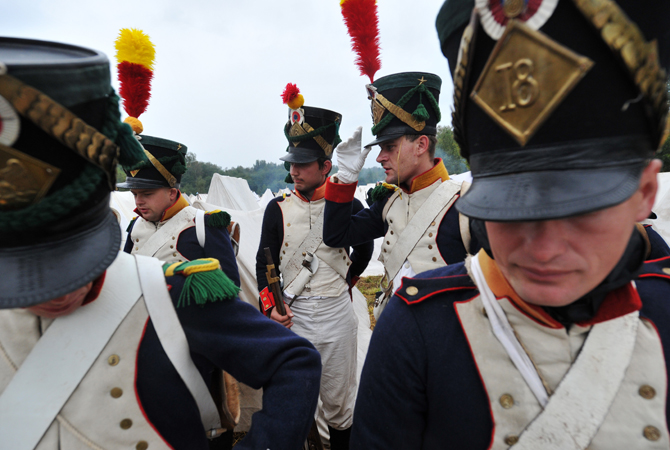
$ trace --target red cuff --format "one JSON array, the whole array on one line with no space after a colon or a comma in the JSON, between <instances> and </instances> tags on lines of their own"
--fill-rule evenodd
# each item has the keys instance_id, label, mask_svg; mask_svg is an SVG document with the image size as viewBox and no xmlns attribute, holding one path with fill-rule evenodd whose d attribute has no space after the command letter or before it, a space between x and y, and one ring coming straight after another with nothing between
<instances>
[{"instance_id":1,"label":"red cuff","mask_svg":"<svg viewBox=\"0 0 670 450\"><path fill-rule=\"evenodd\" d=\"M326 200L333 201L337 203L348 203L353 201L355 192L356 191L357 183L346 184L334 183L329 178L326 183L325 198Z\"/></svg>"}]
</instances>

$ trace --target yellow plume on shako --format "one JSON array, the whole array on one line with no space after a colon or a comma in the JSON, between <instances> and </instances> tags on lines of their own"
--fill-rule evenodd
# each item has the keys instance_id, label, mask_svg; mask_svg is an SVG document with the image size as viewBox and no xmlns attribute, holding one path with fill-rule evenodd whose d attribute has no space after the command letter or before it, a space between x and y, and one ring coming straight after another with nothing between
<instances>
[{"instance_id":1,"label":"yellow plume on shako","mask_svg":"<svg viewBox=\"0 0 670 450\"><path fill-rule=\"evenodd\" d=\"M138 135L144 130L142 124L138 119L140 115L144 113L149 103L155 56L155 48L149 37L142 30L125 28L120 30L119 35L115 42L118 76L120 84L119 93L123 100L124 111L130 116L124 121L130 125Z\"/></svg>"}]
</instances>

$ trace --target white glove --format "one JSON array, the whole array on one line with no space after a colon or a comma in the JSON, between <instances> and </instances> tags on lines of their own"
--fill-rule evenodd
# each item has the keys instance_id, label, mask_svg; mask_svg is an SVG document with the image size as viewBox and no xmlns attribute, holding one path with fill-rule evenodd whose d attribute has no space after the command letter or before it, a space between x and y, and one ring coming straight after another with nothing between
<instances>
[{"instance_id":1,"label":"white glove","mask_svg":"<svg viewBox=\"0 0 670 450\"><path fill-rule=\"evenodd\" d=\"M337 177L340 182L344 184L357 183L359 174L363 167L367 156L372 147L361 149L361 141L362 127L359 126L351 137L346 142L342 142L336 149L337 155L338 172Z\"/></svg>"}]
</instances>

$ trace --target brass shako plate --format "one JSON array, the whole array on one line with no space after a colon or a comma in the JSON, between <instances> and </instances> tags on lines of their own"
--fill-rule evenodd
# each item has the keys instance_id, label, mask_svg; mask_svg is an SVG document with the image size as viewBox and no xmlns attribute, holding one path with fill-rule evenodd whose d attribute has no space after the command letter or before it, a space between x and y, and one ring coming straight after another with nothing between
<instances>
[{"instance_id":1,"label":"brass shako plate","mask_svg":"<svg viewBox=\"0 0 670 450\"><path fill-rule=\"evenodd\" d=\"M589 58L577 54L538 31L533 30L519 21L511 20L490 56L484 69L471 94L471 98L499 125L523 146L533 135L594 64Z\"/></svg>"},{"instance_id":2,"label":"brass shako plate","mask_svg":"<svg viewBox=\"0 0 670 450\"><path fill-rule=\"evenodd\" d=\"M0 211L6 211L21 208L36 203L45 196L60 173L60 169L12 148L0 144Z\"/></svg>"}]
</instances>

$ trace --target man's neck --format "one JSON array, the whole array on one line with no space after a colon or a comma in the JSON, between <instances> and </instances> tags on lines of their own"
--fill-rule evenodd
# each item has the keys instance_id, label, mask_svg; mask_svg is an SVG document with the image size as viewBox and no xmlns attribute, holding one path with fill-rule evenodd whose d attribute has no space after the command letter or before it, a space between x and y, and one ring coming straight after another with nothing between
<instances>
[{"instance_id":1,"label":"man's neck","mask_svg":"<svg viewBox=\"0 0 670 450\"><path fill-rule=\"evenodd\" d=\"M432 159L424 161L418 166L415 169L405 182L401 183L399 187L408 192L411 192L412 188L412 184L416 178L429 171L434 168L436 164L440 162L440 160L433 157Z\"/></svg>"},{"instance_id":2,"label":"man's neck","mask_svg":"<svg viewBox=\"0 0 670 450\"><path fill-rule=\"evenodd\" d=\"M306 199L306 200L311 201L315 194L317 190L323 186L327 178L325 176L322 181L318 186L314 187L310 190L306 191L300 190L295 189L300 195Z\"/></svg>"}]
</instances>

